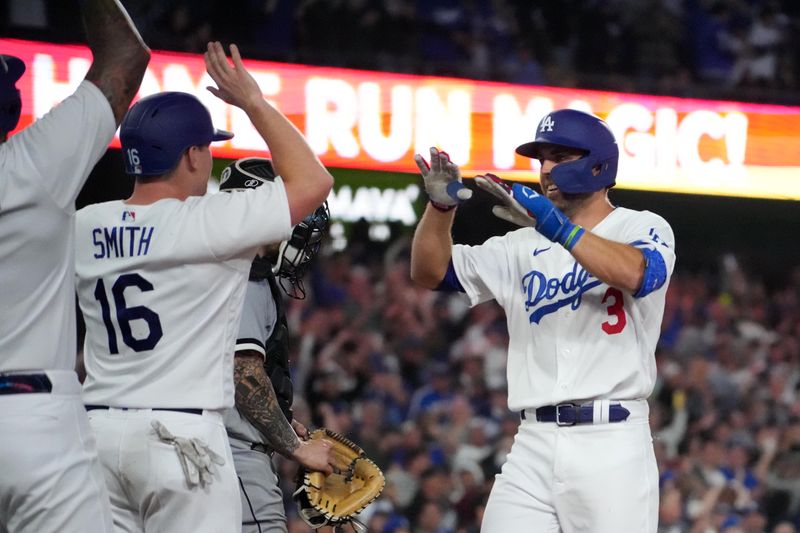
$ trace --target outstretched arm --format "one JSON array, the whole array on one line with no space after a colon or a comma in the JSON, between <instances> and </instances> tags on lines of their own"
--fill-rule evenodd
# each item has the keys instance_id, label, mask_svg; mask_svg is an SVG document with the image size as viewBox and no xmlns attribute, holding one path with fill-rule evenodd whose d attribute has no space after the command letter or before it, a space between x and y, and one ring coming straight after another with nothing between
<instances>
[{"instance_id":1,"label":"outstretched arm","mask_svg":"<svg viewBox=\"0 0 800 533\"><path fill-rule=\"evenodd\" d=\"M432 147L430 151L430 166L419 154L415 155L415 160L423 179L426 191L430 200L414 234L411 253L411 279L416 283L426 288L433 289L439 286L445 276L452 253L453 243L451 233L454 217L455 209L459 203L470 198L473 193L462 185L459 167L451 162L447 153Z\"/></svg>"},{"instance_id":2,"label":"outstretched arm","mask_svg":"<svg viewBox=\"0 0 800 533\"><path fill-rule=\"evenodd\" d=\"M88 43L93 55L93 62L85 78L97 86L107 98L111 106L117 126L121 122L139 88L150 58L150 53L124 8L117 0L83 0L83 17Z\"/></svg>"},{"instance_id":3,"label":"outstretched arm","mask_svg":"<svg viewBox=\"0 0 800 533\"><path fill-rule=\"evenodd\" d=\"M230 45L233 66L229 63L222 46L219 42L211 42L208 47L205 57L208 72L218 87L208 87L209 91L220 99L245 111L251 121L268 146L272 157L276 172L282 177L288 198L292 225L298 223L325 201L333 185L333 178L313 152L300 132L285 116L265 100L259 86L244 66L237 45Z\"/></svg>"},{"instance_id":4,"label":"outstretched arm","mask_svg":"<svg viewBox=\"0 0 800 533\"><path fill-rule=\"evenodd\" d=\"M455 211L441 212L429 204L420 220L413 236L411 252L411 279L420 286L430 289L436 288L444 278L451 258L453 243L451 233Z\"/></svg>"},{"instance_id":5,"label":"outstretched arm","mask_svg":"<svg viewBox=\"0 0 800 533\"><path fill-rule=\"evenodd\" d=\"M315 441L301 441L290 423L283 414L271 383L263 367L263 357L260 353L249 350L236 352L234 365L235 403L240 412L261 434L272 448L283 456L294 460L312 470L328 471L329 447Z\"/></svg>"}]
</instances>

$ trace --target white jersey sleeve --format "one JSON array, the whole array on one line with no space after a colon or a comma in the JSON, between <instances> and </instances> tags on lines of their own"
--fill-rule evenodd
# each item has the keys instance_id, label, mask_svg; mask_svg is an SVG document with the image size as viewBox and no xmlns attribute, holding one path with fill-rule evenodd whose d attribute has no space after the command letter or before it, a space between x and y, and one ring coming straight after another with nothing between
<instances>
[{"instance_id":1,"label":"white jersey sleeve","mask_svg":"<svg viewBox=\"0 0 800 533\"><path fill-rule=\"evenodd\" d=\"M647 211L641 211L636 218L631 218L624 228L621 238L625 243L641 249L648 249L657 251L664 259L667 269L668 279L673 273L676 258L674 233L666 220L654 213Z\"/></svg>"},{"instance_id":2,"label":"white jersey sleeve","mask_svg":"<svg viewBox=\"0 0 800 533\"><path fill-rule=\"evenodd\" d=\"M91 170L107 149L116 129L115 119L110 104L99 88L85 79L73 94L56 106L40 119L14 136L13 157L27 162L30 167L28 178L39 182L40 186L60 208L72 212L75 200Z\"/></svg>"}]
</instances>

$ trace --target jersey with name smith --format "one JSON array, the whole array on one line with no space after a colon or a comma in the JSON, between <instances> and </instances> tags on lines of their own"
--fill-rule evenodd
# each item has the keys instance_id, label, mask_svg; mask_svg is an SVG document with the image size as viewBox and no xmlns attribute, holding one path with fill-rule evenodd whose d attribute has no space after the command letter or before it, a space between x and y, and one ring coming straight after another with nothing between
<instances>
[{"instance_id":1,"label":"jersey with name smith","mask_svg":"<svg viewBox=\"0 0 800 533\"><path fill-rule=\"evenodd\" d=\"M161 407L219 409L233 406L233 355L249 268L258 246L287 239L292 231L286 193L281 179L256 189L221 193L184 200L164 199L148 205L133 205L118 201L89 206L77 212L75 233L77 290L86 325L84 355L87 377L84 387L85 403L134 408Z\"/></svg>"}]
</instances>

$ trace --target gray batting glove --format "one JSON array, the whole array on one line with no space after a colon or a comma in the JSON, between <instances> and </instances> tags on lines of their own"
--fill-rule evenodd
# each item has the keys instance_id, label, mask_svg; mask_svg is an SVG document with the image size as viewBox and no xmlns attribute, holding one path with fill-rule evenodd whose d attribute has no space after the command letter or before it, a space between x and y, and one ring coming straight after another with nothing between
<instances>
[{"instance_id":1,"label":"gray batting glove","mask_svg":"<svg viewBox=\"0 0 800 533\"><path fill-rule=\"evenodd\" d=\"M430 166L421 155L415 154L414 159L423 178L425 190L432 204L440 210L446 211L471 198L472 192L463 185L460 171L457 165L451 162L448 154L431 146L430 151L431 161Z\"/></svg>"},{"instance_id":2,"label":"gray batting glove","mask_svg":"<svg viewBox=\"0 0 800 533\"><path fill-rule=\"evenodd\" d=\"M536 221L522 205L513 197L511 188L497 176L493 174L478 175L474 179L477 186L491 194L501 202L501 205L494 206L492 210L493 214L499 218L506 220L514 224L525 227L536 227Z\"/></svg>"},{"instance_id":3,"label":"gray batting glove","mask_svg":"<svg viewBox=\"0 0 800 533\"><path fill-rule=\"evenodd\" d=\"M212 483L216 470L215 465L225 465L224 459L216 453L201 439L195 437L191 438L175 437L159 420L152 420L151 425L162 442L172 444L177 451L189 488L193 488L199 485L204 488Z\"/></svg>"}]
</instances>

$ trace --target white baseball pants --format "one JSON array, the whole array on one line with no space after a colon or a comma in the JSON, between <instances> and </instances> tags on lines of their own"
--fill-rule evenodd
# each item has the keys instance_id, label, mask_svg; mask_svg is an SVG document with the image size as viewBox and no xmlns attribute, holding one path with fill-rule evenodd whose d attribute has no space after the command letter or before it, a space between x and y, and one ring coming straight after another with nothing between
<instances>
[{"instance_id":1,"label":"white baseball pants","mask_svg":"<svg viewBox=\"0 0 800 533\"><path fill-rule=\"evenodd\" d=\"M110 494L114 525L118 533L228 533L241 531L241 508L238 482L228 441L221 414L215 411L203 411L203 415L147 409L121 409L110 408L89 411L90 423L95 431L98 445L98 453ZM161 421L172 434L181 437L198 437L225 460L225 465L218 467L212 483L205 487L189 488L175 448L159 439L150 425L153 418Z\"/></svg>"},{"instance_id":2,"label":"white baseball pants","mask_svg":"<svg viewBox=\"0 0 800 533\"><path fill-rule=\"evenodd\" d=\"M551 422L537 422L533 415L522 421L507 460L496 479L486 507L482 524L482 533L502 533L524 531L543 533L655 533L657 529L659 499L657 466L648 421L648 407L646 401L619 402L632 413L624 422L560 427Z\"/></svg>"},{"instance_id":3,"label":"white baseball pants","mask_svg":"<svg viewBox=\"0 0 800 533\"><path fill-rule=\"evenodd\" d=\"M93 434L80 396L81 386L74 371L45 371L52 385L52 393L0 394L0 533L42 533L46 532L75 533L95 532L109 533L113 531L111 510Z\"/></svg>"}]
</instances>

